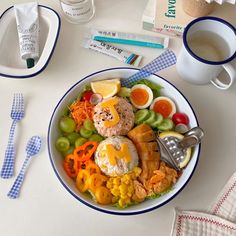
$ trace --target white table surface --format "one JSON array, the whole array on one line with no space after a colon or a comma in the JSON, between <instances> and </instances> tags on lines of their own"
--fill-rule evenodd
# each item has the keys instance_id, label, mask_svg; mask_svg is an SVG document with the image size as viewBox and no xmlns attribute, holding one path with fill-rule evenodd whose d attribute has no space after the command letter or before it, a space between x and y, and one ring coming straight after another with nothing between
<instances>
[{"instance_id":1,"label":"white table surface","mask_svg":"<svg viewBox=\"0 0 236 236\"><path fill-rule=\"evenodd\" d=\"M25 157L25 145L30 136L38 134L44 139L41 153L33 161L30 167L21 192L20 198L15 200L8 199L6 195L14 181L14 178L6 180L0 179L0 236L52 236L77 235L84 236L133 235L137 236L150 235L169 235L174 217L174 208L197 210L203 210L207 208L219 192L227 180L236 169L236 127L235 123L236 117L236 82L229 91L220 91L210 85L198 86L187 83L180 79L176 73L175 66L159 73L178 87L187 97L195 110L201 126L206 134L202 144L202 150L199 163L191 180L183 191L174 199L166 205L156 210L142 215L132 216L117 216L100 213L81 204L66 191L55 175L49 160L46 142L49 119L55 106L60 98L72 85L85 76L98 70L112 67L125 66L123 63L111 58L85 49L80 46L82 40L89 27L96 27L136 33L156 34L142 30L141 17L147 0L95 0L96 6L96 17L90 22L83 25L73 25L69 23L62 17L61 32L54 54L46 70L32 79L20 80L0 78L0 132L0 165L2 165L11 121L9 117L13 92L23 92L26 100L26 116L19 124L17 128L17 142L16 174L17 174ZM144 56L143 65L147 63L159 55L163 50L128 46L123 45L123 47L134 51ZM214 14L222 16L236 26L236 7L226 4L216 10ZM0 0L0 13L15 3L25 2L25 0ZM39 3L52 7L62 16L58 1L40 0ZM181 39L171 39L170 47L178 54L181 44Z\"/></svg>"}]
</instances>

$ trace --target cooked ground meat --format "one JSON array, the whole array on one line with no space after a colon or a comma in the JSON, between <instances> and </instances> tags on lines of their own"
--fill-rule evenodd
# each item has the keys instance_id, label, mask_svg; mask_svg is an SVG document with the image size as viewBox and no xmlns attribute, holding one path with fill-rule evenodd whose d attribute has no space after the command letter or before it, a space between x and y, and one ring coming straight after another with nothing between
<instances>
[{"instance_id":1,"label":"cooked ground meat","mask_svg":"<svg viewBox=\"0 0 236 236\"><path fill-rule=\"evenodd\" d=\"M108 128L104 126L104 121L109 120L113 118L109 108L102 108L101 105L102 102L96 105L94 109L94 114L93 116L94 124L99 134L100 134L105 137L107 137L119 135L126 135L132 128L134 124L134 115L133 111L132 106L129 102L122 98L118 97L117 96L118 102L115 106L114 106L119 116L119 121L117 124L112 127ZM107 101L108 99L104 100L102 101Z\"/></svg>"}]
</instances>

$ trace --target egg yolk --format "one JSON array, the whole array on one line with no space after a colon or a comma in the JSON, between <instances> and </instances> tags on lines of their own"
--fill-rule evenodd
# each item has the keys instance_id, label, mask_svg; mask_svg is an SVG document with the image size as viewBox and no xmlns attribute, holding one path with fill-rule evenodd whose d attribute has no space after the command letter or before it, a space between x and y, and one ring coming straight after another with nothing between
<instances>
[{"instance_id":1,"label":"egg yolk","mask_svg":"<svg viewBox=\"0 0 236 236\"><path fill-rule=\"evenodd\" d=\"M138 89L134 89L131 93L131 98L133 102L137 105L141 106L146 104L148 102L149 96L148 92L145 90L141 88L136 88Z\"/></svg>"},{"instance_id":2,"label":"egg yolk","mask_svg":"<svg viewBox=\"0 0 236 236\"><path fill-rule=\"evenodd\" d=\"M166 100L160 100L156 102L155 103L153 108L153 112L154 111L163 115L164 118L166 118L171 114L172 110L172 105Z\"/></svg>"}]
</instances>

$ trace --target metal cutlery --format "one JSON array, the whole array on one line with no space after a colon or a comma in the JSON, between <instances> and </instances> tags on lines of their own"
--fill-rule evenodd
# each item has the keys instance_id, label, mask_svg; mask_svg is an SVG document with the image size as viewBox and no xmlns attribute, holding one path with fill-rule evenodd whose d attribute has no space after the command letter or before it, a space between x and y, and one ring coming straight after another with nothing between
<instances>
[{"instance_id":1,"label":"metal cutlery","mask_svg":"<svg viewBox=\"0 0 236 236\"><path fill-rule=\"evenodd\" d=\"M200 127L196 127L191 129L184 134L184 138L181 140L173 136L169 136L162 139L156 135L156 139L159 147L161 159L169 164L169 165L177 170L181 170L181 162L182 164L186 157L186 150L190 147L192 147L198 145L201 141L204 135L203 131Z\"/></svg>"},{"instance_id":2,"label":"metal cutlery","mask_svg":"<svg viewBox=\"0 0 236 236\"><path fill-rule=\"evenodd\" d=\"M23 94L19 93L15 93L17 94L14 94L13 102L11 112L11 117L13 121L11 126L10 131L7 148L6 149L5 153L5 157L1 171L0 176L3 178L9 178L13 176L14 172L15 155L14 140L14 136L16 124L24 117L24 103Z\"/></svg>"}]
</instances>

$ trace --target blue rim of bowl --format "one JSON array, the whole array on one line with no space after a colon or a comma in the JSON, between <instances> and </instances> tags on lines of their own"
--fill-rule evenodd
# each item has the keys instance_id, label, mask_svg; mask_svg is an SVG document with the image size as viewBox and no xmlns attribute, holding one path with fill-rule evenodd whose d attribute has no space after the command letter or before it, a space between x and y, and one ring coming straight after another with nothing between
<instances>
[{"instance_id":1,"label":"blue rim of bowl","mask_svg":"<svg viewBox=\"0 0 236 236\"><path fill-rule=\"evenodd\" d=\"M184 188L190 180L192 177L198 163L201 150L201 144L199 144L199 149L197 157L196 162L192 171L192 172L187 180L179 190L171 197L162 203L158 205L144 210L129 212L124 212L120 211L120 212L102 209L92 205L86 202L73 193L67 186L61 178L56 169L53 162L52 157L50 150L50 143L49 136L52 123L52 120L57 109L61 102L68 93L75 87L80 83L90 77L100 73L112 70L124 70L122 69L130 70L134 70L138 71L139 69L135 68L123 67L116 67L114 68L110 68L98 71L88 75L73 85L63 96L57 104L51 116L50 123L49 122L47 141L49 157L51 164L56 175L59 180L66 190L73 196L82 203L91 208L104 213L115 215L136 215L146 213L161 207L162 206L166 204L178 195ZM191 109L196 120L198 126L199 126L199 122L198 121L195 113L191 105L185 96L171 83L162 77L159 76L153 73L151 75L157 76L172 86L181 94L188 104Z\"/></svg>"},{"instance_id":2,"label":"blue rim of bowl","mask_svg":"<svg viewBox=\"0 0 236 236\"><path fill-rule=\"evenodd\" d=\"M235 53L225 60L221 61L212 61L206 60L196 55L190 48L187 41L187 35L189 30L192 26L200 21L206 20L210 20L217 21L224 24L230 28L231 28L235 35L236 35L236 31L235 27L228 22L220 18L211 16L203 16L205 17L200 17L190 22L186 27L183 33L183 42L185 47L191 56L195 58L197 60L203 63L205 63L211 65L221 65L229 62L236 58L236 51L234 52Z\"/></svg>"},{"instance_id":3,"label":"blue rim of bowl","mask_svg":"<svg viewBox=\"0 0 236 236\"><path fill-rule=\"evenodd\" d=\"M52 56L56 46L58 39L60 31L61 25L61 20L59 14L53 9L47 6L42 5L38 5L38 6L49 9L49 10L53 11L56 15L58 19L58 27L55 41L53 47L49 56L46 62L42 68L38 71L32 74L28 75L24 75L20 76L12 75L1 73L0 72L0 76L6 77L7 78L24 79L30 78L35 76L41 73L47 66ZM4 14L8 11L15 6L12 6L10 7L4 11L0 17L0 21Z\"/></svg>"}]
</instances>

